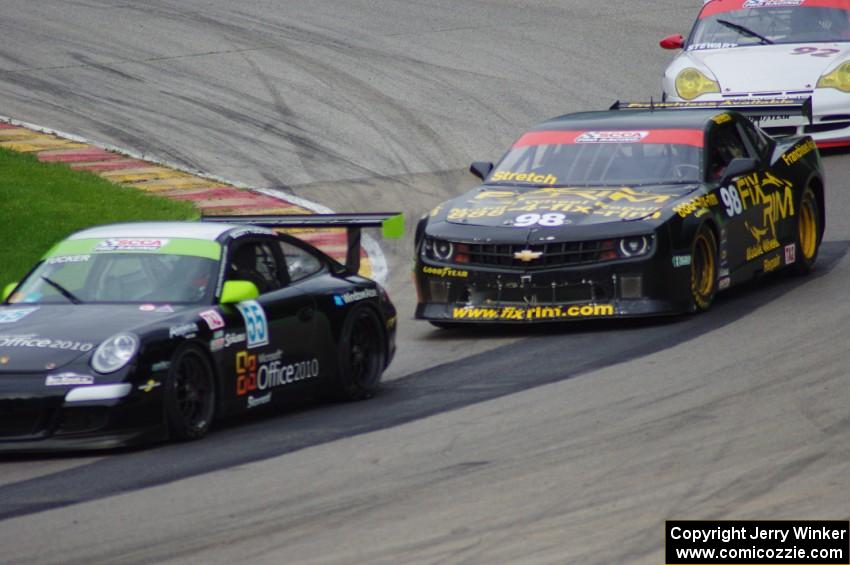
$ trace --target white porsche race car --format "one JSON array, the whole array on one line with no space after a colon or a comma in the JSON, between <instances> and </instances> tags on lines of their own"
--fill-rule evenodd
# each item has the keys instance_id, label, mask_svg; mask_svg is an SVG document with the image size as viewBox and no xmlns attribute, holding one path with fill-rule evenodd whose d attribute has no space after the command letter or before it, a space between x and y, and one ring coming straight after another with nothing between
<instances>
[{"instance_id":1,"label":"white porsche race car","mask_svg":"<svg viewBox=\"0 0 850 565\"><path fill-rule=\"evenodd\" d=\"M660 42L663 48L684 50L666 69L663 80L663 100L668 101L720 101L753 102L761 98L813 98L813 122L792 116L775 117L760 124L762 129L773 135L811 135L820 148L850 146L850 0L706 0L687 40L681 35L671 35Z\"/></svg>"}]
</instances>

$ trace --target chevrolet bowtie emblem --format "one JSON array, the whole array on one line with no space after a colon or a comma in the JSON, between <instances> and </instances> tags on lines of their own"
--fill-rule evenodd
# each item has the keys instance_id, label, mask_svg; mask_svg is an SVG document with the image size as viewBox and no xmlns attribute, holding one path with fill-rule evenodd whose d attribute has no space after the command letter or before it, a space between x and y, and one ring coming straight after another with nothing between
<instances>
[{"instance_id":1,"label":"chevrolet bowtie emblem","mask_svg":"<svg viewBox=\"0 0 850 565\"><path fill-rule=\"evenodd\" d=\"M521 261L525 262L529 262L540 258L543 254L543 252L537 251L533 251L529 249L526 249L519 252L514 252L514 258Z\"/></svg>"}]
</instances>

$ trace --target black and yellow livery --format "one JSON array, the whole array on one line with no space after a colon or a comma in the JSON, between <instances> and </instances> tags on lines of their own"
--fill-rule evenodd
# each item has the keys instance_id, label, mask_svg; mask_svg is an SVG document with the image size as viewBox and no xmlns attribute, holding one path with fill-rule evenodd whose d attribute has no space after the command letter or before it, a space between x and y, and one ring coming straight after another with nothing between
<instances>
[{"instance_id":1,"label":"black and yellow livery","mask_svg":"<svg viewBox=\"0 0 850 565\"><path fill-rule=\"evenodd\" d=\"M519 138L498 164L474 163L470 169L484 184L433 209L417 227L415 276L418 294L416 317L443 326L460 323L526 323L671 314L708 309L717 292L766 273L782 269L808 273L815 262L824 229L824 177L818 150L810 137L770 138L754 124L763 116L810 112L810 104L782 100L750 106L619 104L606 111L566 115L544 122Z\"/></svg>"}]
</instances>

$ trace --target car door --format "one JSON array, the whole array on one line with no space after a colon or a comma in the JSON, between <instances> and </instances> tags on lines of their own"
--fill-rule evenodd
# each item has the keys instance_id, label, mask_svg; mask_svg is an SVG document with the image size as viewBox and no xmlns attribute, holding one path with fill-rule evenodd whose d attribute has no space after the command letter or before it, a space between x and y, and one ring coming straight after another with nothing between
<instances>
[{"instance_id":1,"label":"car door","mask_svg":"<svg viewBox=\"0 0 850 565\"><path fill-rule=\"evenodd\" d=\"M706 173L708 182L720 182L729 164L736 158L754 158L758 160L758 167L751 173L731 179L716 188L718 198L721 203L721 215L726 222L722 225L721 254L726 253L725 257L721 256L721 264L726 263L732 274L746 267L754 258L756 246L760 248L765 237L763 226L763 208L760 188L766 171L764 159L755 152L750 142L744 139L738 117L727 114L721 114L727 118L715 121L710 129Z\"/></svg>"},{"instance_id":2,"label":"car door","mask_svg":"<svg viewBox=\"0 0 850 565\"><path fill-rule=\"evenodd\" d=\"M315 327L315 306L313 298L301 285L291 283L278 240L270 236L238 240L229 247L226 275L227 280L249 280L257 286L260 294L257 298L234 305L244 321L244 337L239 347L227 349L229 356L227 363L234 377L231 398L236 408L248 409L271 403L286 395L287 389L318 379L318 368L313 351Z\"/></svg>"}]
</instances>

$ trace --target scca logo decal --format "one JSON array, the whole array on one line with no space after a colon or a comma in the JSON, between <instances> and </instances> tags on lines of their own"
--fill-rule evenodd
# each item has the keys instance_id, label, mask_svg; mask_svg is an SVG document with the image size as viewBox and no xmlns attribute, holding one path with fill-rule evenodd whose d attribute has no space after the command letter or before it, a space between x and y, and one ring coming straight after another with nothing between
<instances>
[{"instance_id":1,"label":"scca logo decal","mask_svg":"<svg viewBox=\"0 0 850 565\"><path fill-rule=\"evenodd\" d=\"M267 319L264 311L261 305L257 302L252 300L240 303L236 306L244 318L247 337L247 346L249 349L262 346L269 344L269 335Z\"/></svg>"}]
</instances>

